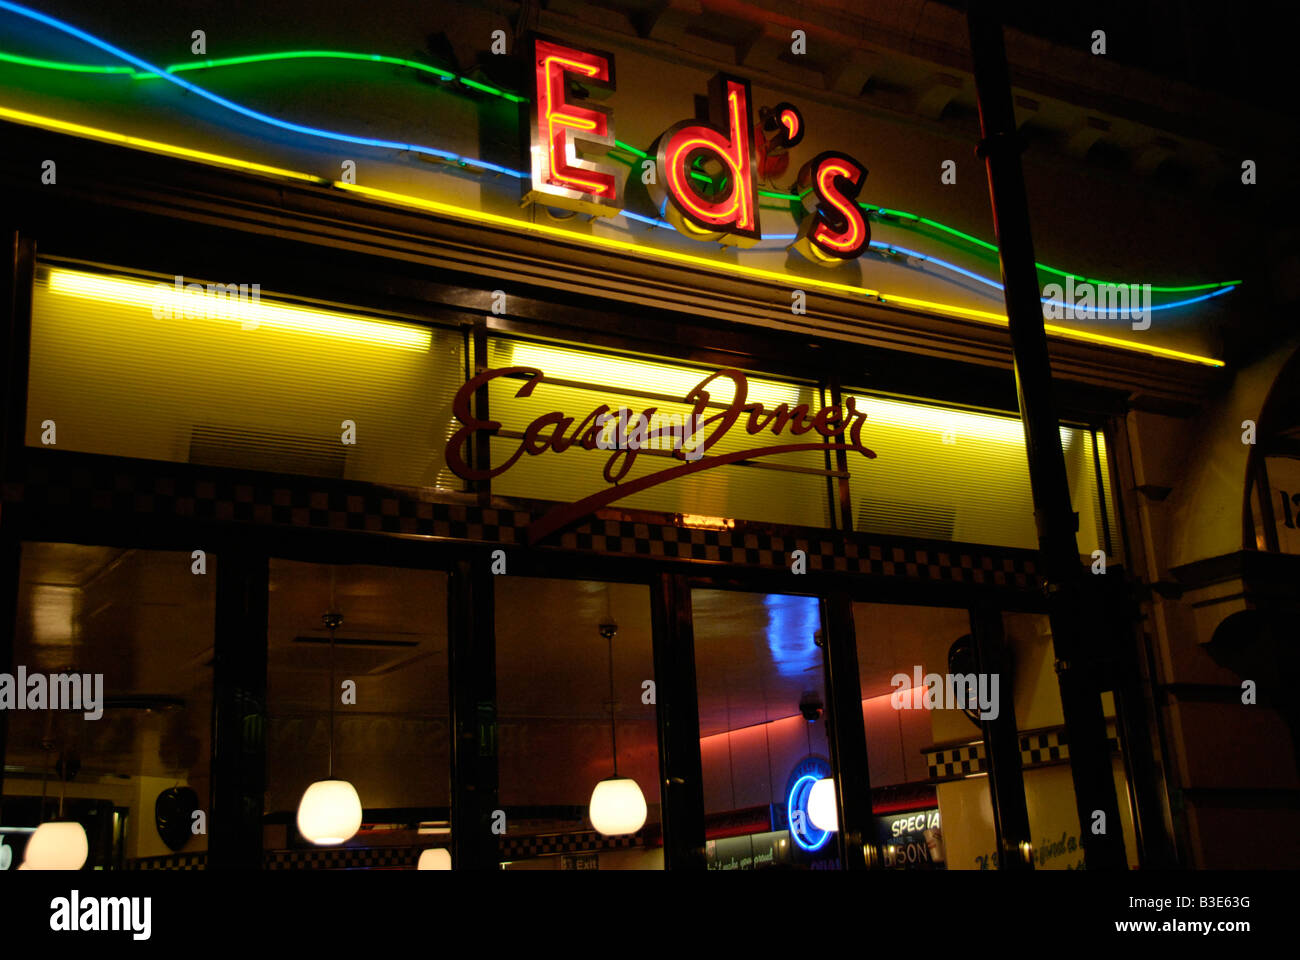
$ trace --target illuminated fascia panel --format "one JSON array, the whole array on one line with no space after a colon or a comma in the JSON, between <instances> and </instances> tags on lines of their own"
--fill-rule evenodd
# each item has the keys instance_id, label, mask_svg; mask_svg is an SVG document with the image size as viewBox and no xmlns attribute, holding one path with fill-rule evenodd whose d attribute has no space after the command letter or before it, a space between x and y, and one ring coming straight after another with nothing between
<instances>
[{"instance_id":1,"label":"illuminated fascia panel","mask_svg":"<svg viewBox=\"0 0 1300 960\"><path fill-rule=\"evenodd\" d=\"M675 397L684 397L709 375L711 371L630 358L582 352L561 347L520 341L511 343L510 361L512 365L534 367L542 370L548 378L589 385L594 389L603 388L612 391L631 388L652 391ZM770 408L783 403L793 405L800 403L800 391L797 385L759 379L749 379L747 401L758 401ZM711 399L717 403L730 404L734 399L734 386L728 378L721 378L710 385Z\"/></svg>"},{"instance_id":2,"label":"illuminated fascia panel","mask_svg":"<svg viewBox=\"0 0 1300 960\"><path fill-rule=\"evenodd\" d=\"M825 151L802 167L798 176L797 191L801 196L805 212L794 247L807 259L824 266L833 267L858 257L866 250L870 242L870 229L863 211L856 202L867 176L867 169L850 156L836 151Z\"/></svg>"},{"instance_id":3,"label":"illuminated fascia panel","mask_svg":"<svg viewBox=\"0 0 1300 960\"><path fill-rule=\"evenodd\" d=\"M937 406L856 394L855 399L858 408L867 413L868 423L905 431L910 434L934 434L944 442L955 443L969 441L1018 447L1023 447L1025 441L1022 423L1017 417L954 409ZM1061 427L1062 439L1070 432L1070 428Z\"/></svg>"},{"instance_id":4,"label":"illuminated fascia panel","mask_svg":"<svg viewBox=\"0 0 1300 960\"><path fill-rule=\"evenodd\" d=\"M49 291L54 294L150 309L154 319L206 319L220 323L238 323L241 329L252 331L260 328L357 342L417 352L426 352L432 344L432 334L419 326L372 319L293 305L261 300L258 293L230 289L233 285L182 283L180 277L170 284L56 268L49 272Z\"/></svg>"},{"instance_id":5,"label":"illuminated fascia panel","mask_svg":"<svg viewBox=\"0 0 1300 960\"><path fill-rule=\"evenodd\" d=\"M753 142L754 136L749 82L719 73L709 83L709 122L686 121L673 125L657 139L649 152L656 159L657 171L648 189L661 215L684 235L694 238L747 247L761 239ZM721 166L728 190L716 197L707 197L697 191L691 165L697 157Z\"/></svg>"},{"instance_id":6,"label":"illuminated fascia panel","mask_svg":"<svg viewBox=\"0 0 1300 960\"><path fill-rule=\"evenodd\" d=\"M524 200L606 217L620 213L618 182L609 167L585 159L579 154L602 154L615 144L611 109L571 99L570 80L577 80L589 95L606 96L615 89L615 64L612 54L580 49L535 35L528 42L534 73L534 95L526 112L525 148L530 156L531 185L526 191Z\"/></svg>"}]
</instances>

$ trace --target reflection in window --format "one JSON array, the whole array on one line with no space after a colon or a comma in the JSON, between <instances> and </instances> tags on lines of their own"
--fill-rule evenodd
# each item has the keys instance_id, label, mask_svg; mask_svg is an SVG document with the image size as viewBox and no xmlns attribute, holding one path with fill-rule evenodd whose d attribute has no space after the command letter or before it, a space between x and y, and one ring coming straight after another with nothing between
<instances>
[{"instance_id":1,"label":"reflection in window","mask_svg":"<svg viewBox=\"0 0 1300 960\"><path fill-rule=\"evenodd\" d=\"M805 869L838 868L835 832L813 822L813 789L818 782L833 778L826 729L822 651L816 639L821 626L820 601L811 597L695 589L692 596L706 823L706 857L710 870L757 869L777 866Z\"/></svg>"},{"instance_id":2,"label":"reflection in window","mask_svg":"<svg viewBox=\"0 0 1300 960\"><path fill-rule=\"evenodd\" d=\"M445 573L434 571L355 565L337 566L272 559L268 627L266 849L311 846L297 835L297 813L304 790L329 776L330 698L335 697L333 777L353 784L364 810L361 830L344 844L349 848L404 848L370 858L376 864L415 866L423 850L449 846L450 770L449 691ZM323 615L333 612L343 617L335 631L332 691L329 634Z\"/></svg>"},{"instance_id":3,"label":"reflection in window","mask_svg":"<svg viewBox=\"0 0 1300 960\"><path fill-rule=\"evenodd\" d=\"M24 543L22 557L15 638L15 673L25 673L30 695L35 677L45 677L47 698L57 685L64 696L78 692L71 683L47 678L80 675L82 709L10 709L1 823L13 868L22 862L31 829L46 820L78 821L84 827L88 843L87 869L123 868L128 862L167 857L161 865L177 866L182 856L201 855L207 847L204 819L191 816L196 810L207 813L209 798L211 694L216 558L209 554L200 562L186 552L131 550L70 544Z\"/></svg>"},{"instance_id":4,"label":"reflection in window","mask_svg":"<svg viewBox=\"0 0 1300 960\"><path fill-rule=\"evenodd\" d=\"M994 865L979 858L995 848L992 810L987 781L977 762L968 759L973 749L978 757L981 728L960 709L952 709L945 699L940 709L927 709L924 697L927 675L949 673L949 656L954 644L971 631L966 609L883 604L854 603L854 613L864 720L876 821L876 837L885 866L900 869L978 869Z\"/></svg>"},{"instance_id":5,"label":"reflection in window","mask_svg":"<svg viewBox=\"0 0 1300 960\"><path fill-rule=\"evenodd\" d=\"M1045 614L1003 613L1007 649L1014 671L1014 703L1022 757L1025 792L1031 835L1032 854L1035 870L1083 869L1084 859L1068 750L1059 745L1065 742L1064 722L1050 624ZM1139 867L1127 781L1116 728L1116 714L1113 693L1102 693L1103 708L1112 746L1112 768L1129 868Z\"/></svg>"},{"instance_id":6,"label":"reflection in window","mask_svg":"<svg viewBox=\"0 0 1300 960\"><path fill-rule=\"evenodd\" d=\"M654 675L648 587L639 585L529 578L499 578L496 594L496 638L499 799L508 821L500 848L508 869L663 869L663 855L660 826L659 763L655 704L649 694ZM590 809L597 784L614 777L616 756L618 778L634 781L646 806L644 825L630 836L603 836L595 830L601 818ZM619 783L607 808L617 814L628 808L619 799L633 792L628 784Z\"/></svg>"}]
</instances>

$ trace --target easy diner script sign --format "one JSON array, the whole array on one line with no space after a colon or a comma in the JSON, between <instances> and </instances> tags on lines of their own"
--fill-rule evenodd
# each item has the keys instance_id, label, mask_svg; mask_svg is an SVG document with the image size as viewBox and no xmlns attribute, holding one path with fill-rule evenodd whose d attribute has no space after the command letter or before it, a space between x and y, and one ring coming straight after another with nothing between
<instances>
[{"instance_id":1,"label":"easy diner script sign","mask_svg":"<svg viewBox=\"0 0 1300 960\"><path fill-rule=\"evenodd\" d=\"M871 459L877 455L864 446L860 435L867 416L850 397L812 413L808 404L781 403L771 408L750 398L747 376L735 369L721 369L705 377L681 399L691 412L683 416L666 415L653 406L637 412L603 403L581 417L559 410L540 414L527 425L512 452L495 467L473 467L468 457L471 438L499 436L502 422L476 416L471 407L475 392L495 379L510 378L523 380L513 397L528 398L547 377L540 368L520 366L485 370L463 384L453 399L453 413L461 425L449 440L445 457L450 469L465 480L486 480L508 471L524 456L561 455L575 446L585 450L610 450L602 475L611 486L577 501L555 507L530 525L529 541L535 543L548 534L608 504L657 485L730 464L778 454L813 450L854 452ZM664 451L680 463L622 483L640 453L649 450ZM735 429L755 438L755 446L711 456L707 453ZM713 400L720 380L732 386L730 401ZM785 442L767 443L768 437Z\"/></svg>"}]
</instances>

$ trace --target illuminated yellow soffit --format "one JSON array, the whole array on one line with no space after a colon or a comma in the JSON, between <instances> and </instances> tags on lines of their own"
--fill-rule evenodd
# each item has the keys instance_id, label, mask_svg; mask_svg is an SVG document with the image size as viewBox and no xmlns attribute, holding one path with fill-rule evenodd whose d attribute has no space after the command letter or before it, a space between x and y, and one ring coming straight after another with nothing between
<instances>
[{"instance_id":1,"label":"illuminated yellow soffit","mask_svg":"<svg viewBox=\"0 0 1300 960\"><path fill-rule=\"evenodd\" d=\"M152 310L154 318L206 319L239 324L241 329L252 330L263 328L359 342L412 351L427 351L432 343L432 333L421 327L329 312L293 305L204 291L177 290L173 283L131 279L53 268L49 276L50 293Z\"/></svg>"},{"instance_id":2,"label":"illuminated yellow soffit","mask_svg":"<svg viewBox=\"0 0 1300 960\"><path fill-rule=\"evenodd\" d=\"M501 227L512 231L539 234L573 244L602 248L777 283L787 287L794 278L781 272L726 262L606 237L577 235L559 226L526 221L372 187L329 179L118 133L41 116L0 106L0 118L84 137L193 160L334 187L346 191L463 220ZM798 286L855 297L872 297L883 303L912 307L936 314L970 319L1002 326L1009 324L1004 314L920 299L882 293L876 290L807 277L798 277ZM1142 344L1100 334L1045 323L1045 331L1056 336L1215 367L1224 367L1223 361L1168 348Z\"/></svg>"}]
</instances>

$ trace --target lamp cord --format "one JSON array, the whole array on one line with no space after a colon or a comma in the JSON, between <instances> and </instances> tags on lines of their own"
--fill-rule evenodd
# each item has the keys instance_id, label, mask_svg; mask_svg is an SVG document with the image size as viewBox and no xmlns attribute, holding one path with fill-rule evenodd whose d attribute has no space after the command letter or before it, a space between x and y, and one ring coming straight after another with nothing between
<instances>
[{"instance_id":1,"label":"lamp cord","mask_svg":"<svg viewBox=\"0 0 1300 960\"><path fill-rule=\"evenodd\" d=\"M329 756L328 779L334 780L334 708L335 688L334 657L335 635L335 626L329 626L330 640L329 661Z\"/></svg>"},{"instance_id":2,"label":"lamp cord","mask_svg":"<svg viewBox=\"0 0 1300 960\"><path fill-rule=\"evenodd\" d=\"M609 652L608 656L609 674L611 737L614 777L618 778L617 759L617 748L615 714L614 683L614 674L612 652L613 633L611 631L608 641Z\"/></svg>"},{"instance_id":3,"label":"lamp cord","mask_svg":"<svg viewBox=\"0 0 1300 960\"><path fill-rule=\"evenodd\" d=\"M335 682L335 634L337 626L342 622L342 616L337 612L336 597L336 567L330 566L330 586L329 609L324 618L330 637L329 645L328 740L329 751L328 768L328 779L334 780L335 728L334 720L336 691Z\"/></svg>"},{"instance_id":4,"label":"lamp cord","mask_svg":"<svg viewBox=\"0 0 1300 960\"><path fill-rule=\"evenodd\" d=\"M39 821L44 822L46 810L48 775L50 767L51 755L54 746L53 729L53 713L47 709L45 724L45 730L41 742L42 749L45 754L45 762L42 777L42 792L39 813Z\"/></svg>"},{"instance_id":5,"label":"lamp cord","mask_svg":"<svg viewBox=\"0 0 1300 960\"><path fill-rule=\"evenodd\" d=\"M42 779L42 790L39 814L39 821L44 823L47 795L47 786L50 761L50 755L48 750L46 750Z\"/></svg>"}]
</instances>

